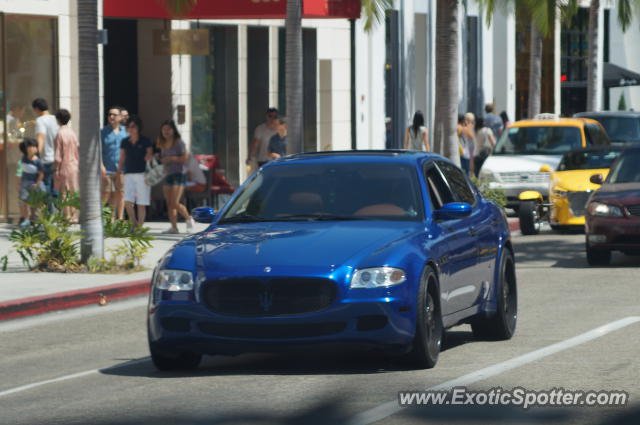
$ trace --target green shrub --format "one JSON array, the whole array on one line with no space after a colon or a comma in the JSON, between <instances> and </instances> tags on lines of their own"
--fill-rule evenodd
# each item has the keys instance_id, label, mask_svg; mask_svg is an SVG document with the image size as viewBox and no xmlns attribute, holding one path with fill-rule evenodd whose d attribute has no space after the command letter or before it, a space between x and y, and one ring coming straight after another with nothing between
<instances>
[{"instance_id":1,"label":"green shrub","mask_svg":"<svg viewBox=\"0 0 640 425\"><path fill-rule=\"evenodd\" d=\"M478 188L484 198L495 203L502 208L505 208L506 204L506 192L502 189L493 189L489 188L489 183L481 181L474 177L472 181Z\"/></svg>"}]
</instances>

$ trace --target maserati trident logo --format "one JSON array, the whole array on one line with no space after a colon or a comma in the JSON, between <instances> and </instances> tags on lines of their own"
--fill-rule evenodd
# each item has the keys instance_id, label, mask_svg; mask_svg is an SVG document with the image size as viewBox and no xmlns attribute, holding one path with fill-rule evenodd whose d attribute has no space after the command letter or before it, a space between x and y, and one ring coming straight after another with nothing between
<instances>
[{"instance_id":1,"label":"maserati trident logo","mask_svg":"<svg viewBox=\"0 0 640 425\"><path fill-rule=\"evenodd\" d=\"M269 312L272 306L273 302L273 295L271 291L267 289L261 293L258 297L260 305L264 312Z\"/></svg>"}]
</instances>

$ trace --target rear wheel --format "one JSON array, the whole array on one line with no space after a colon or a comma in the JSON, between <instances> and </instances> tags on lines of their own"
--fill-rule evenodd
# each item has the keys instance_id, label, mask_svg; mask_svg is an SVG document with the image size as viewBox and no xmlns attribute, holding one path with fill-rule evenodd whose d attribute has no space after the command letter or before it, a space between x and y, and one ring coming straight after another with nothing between
<instances>
[{"instance_id":1,"label":"rear wheel","mask_svg":"<svg viewBox=\"0 0 640 425\"><path fill-rule=\"evenodd\" d=\"M478 338L488 339L507 340L511 338L515 332L517 321L517 289L514 256L511 251L505 248L502 257L500 265L500 271L497 290L497 311L495 315L491 317L478 317L471 322L473 334Z\"/></svg>"},{"instance_id":2,"label":"rear wheel","mask_svg":"<svg viewBox=\"0 0 640 425\"><path fill-rule=\"evenodd\" d=\"M408 359L415 368L423 369L428 368L433 368L437 362L442 343L443 335L444 332L437 288L437 276L431 267L427 266L424 272L420 285L418 296L416 321L416 330L414 339L412 349L408 354Z\"/></svg>"},{"instance_id":3,"label":"rear wheel","mask_svg":"<svg viewBox=\"0 0 640 425\"><path fill-rule=\"evenodd\" d=\"M589 265L595 266L600 265L608 265L611 260L611 251L606 249L596 248L591 247L588 242L585 242L586 250L587 261Z\"/></svg>"},{"instance_id":4,"label":"rear wheel","mask_svg":"<svg viewBox=\"0 0 640 425\"><path fill-rule=\"evenodd\" d=\"M533 201L526 201L521 204L518 212L520 224L520 230L523 235L534 235L539 233L542 224L540 215L538 209L538 204Z\"/></svg>"}]
</instances>

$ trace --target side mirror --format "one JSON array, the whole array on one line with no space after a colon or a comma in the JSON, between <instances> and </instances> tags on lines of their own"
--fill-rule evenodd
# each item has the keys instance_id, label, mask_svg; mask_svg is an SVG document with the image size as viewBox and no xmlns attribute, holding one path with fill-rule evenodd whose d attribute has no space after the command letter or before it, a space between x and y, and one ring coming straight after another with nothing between
<instances>
[{"instance_id":1,"label":"side mirror","mask_svg":"<svg viewBox=\"0 0 640 425\"><path fill-rule=\"evenodd\" d=\"M541 166L539 170L541 172L546 172L548 173L552 171L551 167L549 165L545 164Z\"/></svg>"},{"instance_id":2,"label":"side mirror","mask_svg":"<svg viewBox=\"0 0 640 425\"><path fill-rule=\"evenodd\" d=\"M199 223L211 223L214 219L216 215L214 208L208 207L198 207L193 209L191 214L194 220Z\"/></svg>"},{"instance_id":3,"label":"side mirror","mask_svg":"<svg viewBox=\"0 0 640 425\"><path fill-rule=\"evenodd\" d=\"M444 205L441 209L434 211L434 218L441 220L448 220L461 219L469 216L472 212L472 208L470 204L463 202L453 202Z\"/></svg>"},{"instance_id":4,"label":"side mirror","mask_svg":"<svg viewBox=\"0 0 640 425\"><path fill-rule=\"evenodd\" d=\"M590 182L594 184L601 185L602 185L604 180L602 174L595 174L590 177Z\"/></svg>"}]
</instances>

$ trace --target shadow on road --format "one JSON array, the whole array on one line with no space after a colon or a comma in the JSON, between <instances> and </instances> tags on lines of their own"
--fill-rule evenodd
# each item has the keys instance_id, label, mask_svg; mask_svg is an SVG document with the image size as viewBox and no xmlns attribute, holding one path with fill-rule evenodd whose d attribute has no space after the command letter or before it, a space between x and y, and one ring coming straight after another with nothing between
<instances>
[{"instance_id":1,"label":"shadow on road","mask_svg":"<svg viewBox=\"0 0 640 425\"><path fill-rule=\"evenodd\" d=\"M543 235L520 238L514 240L514 246L516 257L516 265L521 268L536 267L579 268L592 268L587 264L585 248L584 237L576 236L559 235L557 236L545 234ZM636 267L640 266L640 257L636 256L627 256L614 251L610 266L597 266L614 268L625 267Z\"/></svg>"}]
</instances>

